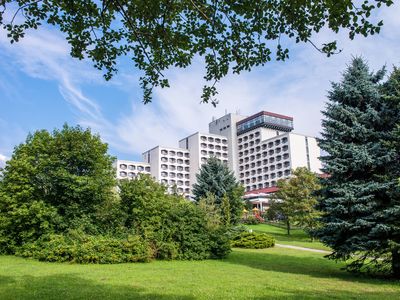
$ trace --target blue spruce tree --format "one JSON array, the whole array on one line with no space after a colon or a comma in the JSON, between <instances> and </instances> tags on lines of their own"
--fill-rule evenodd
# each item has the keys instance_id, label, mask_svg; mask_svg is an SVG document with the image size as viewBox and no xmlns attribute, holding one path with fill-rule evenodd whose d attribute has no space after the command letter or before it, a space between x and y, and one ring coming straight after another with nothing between
<instances>
[{"instance_id":1,"label":"blue spruce tree","mask_svg":"<svg viewBox=\"0 0 400 300\"><path fill-rule=\"evenodd\" d=\"M393 145L395 138L394 130L399 120L399 110L394 110L396 100L389 101L389 97L384 96L385 92L393 95L393 83L389 84L390 80L383 86L378 84L385 74L384 68L375 74L370 72L366 63L360 58L355 58L344 74L341 82L333 84L328 96L329 100L324 114L322 138L320 140L320 147L327 153L322 157L325 172L330 175L323 183L322 197L317 207L323 212L322 222L324 226L316 232L316 236L333 249L333 253L328 256L332 259L351 260L347 267L349 271L389 273L400 279L400 202L398 181L399 153Z\"/></svg>"},{"instance_id":2,"label":"blue spruce tree","mask_svg":"<svg viewBox=\"0 0 400 300\"><path fill-rule=\"evenodd\" d=\"M230 212L229 219L231 224L237 224L242 214L244 204L242 198L244 190L243 188L236 179L233 173L217 157L210 157L205 164L202 165L198 174L196 175L197 179L197 183L193 185L193 192L196 201L200 201L200 199L205 198L211 193L215 198L215 203L218 208L225 208L226 204L224 204L224 197L228 197L229 201ZM227 218L229 216L224 215L223 218Z\"/></svg>"}]
</instances>

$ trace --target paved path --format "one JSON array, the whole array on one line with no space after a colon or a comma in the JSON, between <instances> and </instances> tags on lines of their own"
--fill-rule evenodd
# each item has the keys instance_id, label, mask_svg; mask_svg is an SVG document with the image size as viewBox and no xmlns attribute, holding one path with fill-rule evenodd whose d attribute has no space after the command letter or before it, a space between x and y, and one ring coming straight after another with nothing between
<instances>
[{"instance_id":1,"label":"paved path","mask_svg":"<svg viewBox=\"0 0 400 300\"><path fill-rule=\"evenodd\" d=\"M328 254L332 252L325 250L323 250L315 249L302 247L290 245L279 244L275 244L275 246L283 248L295 249L298 250L314 252L323 253Z\"/></svg>"}]
</instances>

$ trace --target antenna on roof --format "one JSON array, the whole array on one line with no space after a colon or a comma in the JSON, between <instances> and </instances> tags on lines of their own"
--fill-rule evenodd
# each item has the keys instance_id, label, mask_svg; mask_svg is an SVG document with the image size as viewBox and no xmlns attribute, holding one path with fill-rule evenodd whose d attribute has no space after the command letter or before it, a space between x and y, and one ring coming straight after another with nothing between
<instances>
[{"instance_id":1,"label":"antenna on roof","mask_svg":"<svg viewBox=\"0 0 400 300\"><path fill-rule=\"evenodd\" d=\"M227 109L225 109L225 115L227 115Z\"/></svg>"}]
</instances>

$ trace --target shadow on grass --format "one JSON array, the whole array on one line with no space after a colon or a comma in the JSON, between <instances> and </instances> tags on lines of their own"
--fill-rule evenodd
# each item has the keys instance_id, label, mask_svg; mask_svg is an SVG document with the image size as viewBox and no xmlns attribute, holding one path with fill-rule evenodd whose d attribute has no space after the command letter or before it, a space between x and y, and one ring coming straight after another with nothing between
<instances>
[{"instance_id":1,"label":"shadow on grass","mask_svg":"<svg viewBox=\"0 0 400 300\"><path fill-rule=\"evenodd\" d=\"M165 295L161 289L160 293L149 292L145 289L140 287L135 287L133 281L132 286L114 285L103 283L99 283L82 278L77 275L70 274L68 275L53 275L37 277L33 276L10 277L4 276L0 276L0 299L4 300L9 299L64 299L62 300L71 299L156 299L167 300L178 299L191 300L195 297L184 295Z\"/></svg>"},{"instance_id":2,"label":"shadow on grass","mask_svg":"<svg viewBox=\"0 0 400 300\"><path fill-rule=\"evenodd\" d=\"M229 259L224 261L228 263L237 264L261 270L310 276L317 278L335 278L347 281L372 284L377 285L395 283L389 280L375 279L370 277L353 274L345 271L340 268L345 265L341 263L336 263L320 256L293 256L289 254L278 254L269 252L265 250L239 250L231 253ZM398 282L400 289L400 282Z\"/></svg>"}]
</instances>

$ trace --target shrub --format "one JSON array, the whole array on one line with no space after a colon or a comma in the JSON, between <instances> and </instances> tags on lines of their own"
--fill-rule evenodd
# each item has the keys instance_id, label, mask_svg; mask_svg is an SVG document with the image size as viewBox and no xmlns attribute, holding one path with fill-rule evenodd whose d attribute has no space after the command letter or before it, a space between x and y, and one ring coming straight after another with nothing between
<instances>
[{"instance_id":1,"label":"shrub","mask_svg":"<svg viewBox=\"0 0 400 300\"><path fill-rule=\"evenodd\" d=\"M257 249L268 248L273 247L275 244L275 239L271 236L267 234L263 233L249 232L242 232L241 234L233 238L232 243L232 247L247 248Z\"/></svg>"},{"instance_id":2,"label":"shrub","mask_svg":"<svg viewBox=\"0 0 400 300\"><path fill-rule=\"evenodd\" d=\"M106 264L111 263L138 262L144 262L148 261L152 258L153 254L148 244L137 236L130 235L123 238L117 238L106 236L92 236L77 231L66 234L52 234L46 235L31 243L26 244L17 250L16 254L25 257L32 257L42 261L59 262L92 263Z\"/></svg>"},{"instance_id":3,"label":"shrub","mask_svg":"<svg viewBox=\"0 0 400 300\"><path fill-rule=\"evenodd\" d=\"M189 202L180 196L167 194L165 187L156 182L149 176L140 176L140 178L133 180L124 180L120 182L120 193L122 206L127 215L126 227L132 229L151 244L156 258L165 259L199 260L210 258L221 258L226 256L230 250L230 241L226 234L227 230L225 226L222 226L220 220L211 220L204 206Z\"/></svg>"},{"instance_id":4,"label":"shrub","mask_svg":"<svg viewBox=\"0 0 400 300\"><path fill-rule=\"evenodd\" d=\"M256 218L255 216L249 216L246 218L242 219L242 223L244 224L251 225L256 225L262 223L263 221L260 217Z\"/></svg>"}]
</instances>

